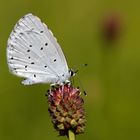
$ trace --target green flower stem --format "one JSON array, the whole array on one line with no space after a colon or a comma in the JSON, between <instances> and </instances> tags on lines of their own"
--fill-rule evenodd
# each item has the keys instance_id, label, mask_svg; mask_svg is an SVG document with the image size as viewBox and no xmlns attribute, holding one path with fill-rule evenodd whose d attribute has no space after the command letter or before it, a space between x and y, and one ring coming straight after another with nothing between
<instances>
[{"instance_id":1,"label":"green flower stem","mask_svg":"<svg viewBox=\"0 0 140 140\"><path fill-rule=\"evenodd\" d=\"M75 140L75 136L73 132L70 130L69 129L68 134L69 140Z\"/></svg>"}]
</instances>

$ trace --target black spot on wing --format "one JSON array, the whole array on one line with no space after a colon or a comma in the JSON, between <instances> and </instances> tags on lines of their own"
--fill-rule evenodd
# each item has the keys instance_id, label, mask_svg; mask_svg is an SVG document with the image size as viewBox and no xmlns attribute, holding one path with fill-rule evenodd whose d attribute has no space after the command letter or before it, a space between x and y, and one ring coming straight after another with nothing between
<instances>
[{"instance_id":1,"label":"black spot on wing","mask_svg":"<svg viewBox=\"0 0 140 140\"><path fill-rule=\"evenodd\" d=\"M36 64L33 62L31 62L31 64Z\"/></svg>"},{"instance_id":2,"label":"black spot on wing","mask_svg":"<svg viewBox=\"0 0 140 140\"><path fill-rule=\"evenodd\" d=\"M27 51L28 52L30 52L29 48Z\"/></svg>"},{"instance_id":3,"label":"black spot on wing","mask_svg":"<svg viewBox=\"0 0 140 140\"><path fill-rule=\"evenodd\" d=\"M43 33L45 31L40 31L40 33Z\"/></svg>"},{"instance_id":4,"label":"black spot on wing","mask_svg":"<svg viewBox=\"0 0 140 140\"><path fill-rule=\"evenodd\" d=\"M20 35L24 35L24 33L22 32L20 32Z\"/></svg>"},{"instance_id":5,"label":"black spot on wing","mask_svg":"<svg viewBox=\"0 0 140 140\"><path fill-rule=\"evenodd\" d=\"M32 58L30 57L29 55L28 59Z\"/></svg>"},{"instance_id":6,"label":"black spot on wing","mask_svg":"<svg viewBox=\"0 0 140 140\"><path fill-rule=\"evenodd\" d=\"M34 77L36 77L36 74L34 74Z\"/></svg>"},{"instance_id":7,"label":"black spot on wing","mask_svg":"<svg viewBox=\"0 0 140 140\"><path fill-rule=\"evenodd\" d=\"M16 33L15 29L14 28L13 32ZM17 38L16 37L16 39L17 39Z\"/></svg>"},{"instance_id":8,"label":"black spot on wing","mask_svg":"<svg viewBox=\"0 0 140 140\"><path fill-rule=\"evenodd\" d=\"M32 47L32 45L29 45L29 47Z\"/></svg>"},{"instance_id":9,"label":"black spot on wing","mask_svg":"<svg viewBox=\"0 0 140 140\"><path fill-rule=\"evenodd\" d=\"M40 50L43 50L43 47L41 47Z\"/></svg>"},{"instance_id":10,"label":"black spot on wing","mask_svg":"<svg viewBox=\"0 0 140 140\"><path fill-rule=\"evenodd\" d=\"M54 59L54 62L56 62L56 59Z\"/></svg>"},{"instance_id":11,"label":"black spot on wing","mask_svg":"<svg viewBox=\"0 0 140 140\"><path fill-rule=\"evenodd\" d=\"M47 44L49 43L45 43L45 46L49 45Z\"/></svg>"}]
</instances>

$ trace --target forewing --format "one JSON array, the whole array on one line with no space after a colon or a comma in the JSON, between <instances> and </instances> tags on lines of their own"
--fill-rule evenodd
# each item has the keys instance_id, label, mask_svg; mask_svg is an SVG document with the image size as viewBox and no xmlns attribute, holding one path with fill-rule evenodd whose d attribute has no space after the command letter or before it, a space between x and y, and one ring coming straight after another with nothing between
<instances>
[{"instance_id":1,"label":"forewing","mask_svg":"<svg viewBox=\"0 0 140 140\"><path fill-rule=\"evenodd\" d=\"M68 72L68 67L63 53L59 45L56 40L53 36L52 34L45 24L41 22L39 18L30 14L28 14L21 18L15 26L8 40L7 54L8 64L11 71L18 76L24 77L28 79L24 82L24 84L42 83L48 82L46 83L52 83L59 78L59 75L63 74Z\"/></svg>"}]
</instances>

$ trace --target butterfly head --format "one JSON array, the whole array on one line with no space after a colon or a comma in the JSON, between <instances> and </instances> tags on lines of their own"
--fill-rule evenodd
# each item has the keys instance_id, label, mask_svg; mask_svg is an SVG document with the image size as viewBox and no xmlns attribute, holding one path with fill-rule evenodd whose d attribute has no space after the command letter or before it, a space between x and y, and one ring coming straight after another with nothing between
<instances>
[{"instance_id":1,"label":"butterfly head","mask_svg":"<svg viewBox=\"0 0 140 140\"><path fill-rule=\"evenodd\" d=\"M72 69L69 69L69 71L70 77L75 76L76 72Z\"/></svg>"}]
</instances>

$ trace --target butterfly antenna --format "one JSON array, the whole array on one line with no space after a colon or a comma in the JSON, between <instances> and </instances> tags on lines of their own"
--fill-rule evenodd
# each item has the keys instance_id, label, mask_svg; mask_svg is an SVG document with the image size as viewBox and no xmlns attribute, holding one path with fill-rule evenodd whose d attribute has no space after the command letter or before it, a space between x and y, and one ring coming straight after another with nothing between
<instances>
[{"instance_id":1,"label":"butterfly antenna","mask_svg":"<svg viewBox=\"0 0 140 140\"><path fill-rule=\"evenodd\" d=\"M73 69L75 74L79 71L77 68L83 66L87 66L88 64L86 62L85 64L81 64L77 65L72 68Z\"/></svg>"},{"instance_id":2,"label":"butterfly antenna","mask_svg":"<svg viewBox=\"0 0 140 140\"><path fill-rule=\"evenodd\" d=\"M77 79L80 85L81 89L85 96L87 96L87 95L86 91L85 91L82 83L79 77L77 75Z\"/></svg>"},{"instance_id":3,"label":"butterfly antenna","mask_svg":"<svg viewBox=\"0 0 140 140\"><path fill-rule=\"evenodd\" d=\"M73 75L70 80L73 86L74 85L75 85L74 79Z\"/></svg>"}]
</instances>

